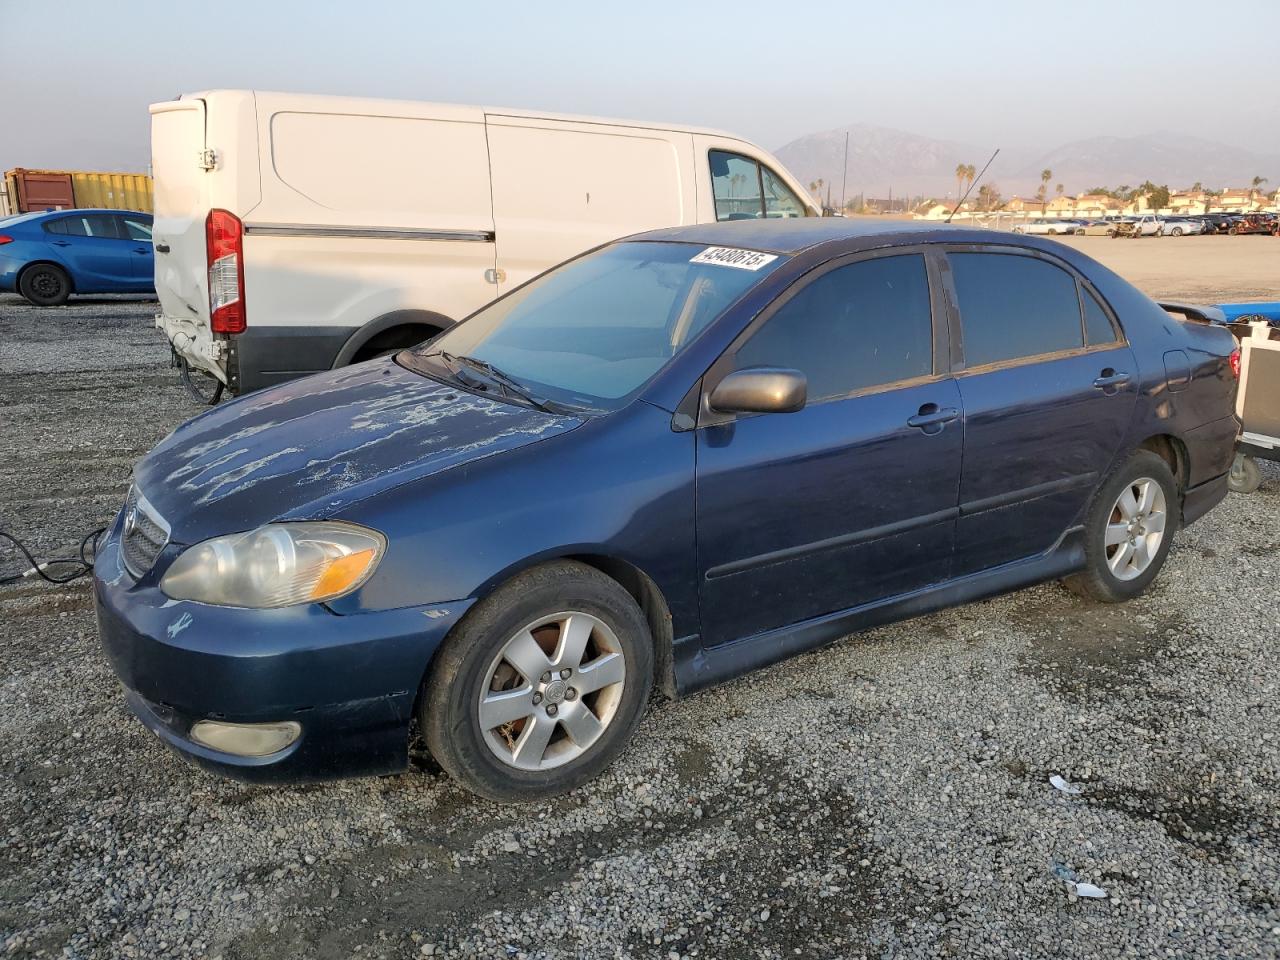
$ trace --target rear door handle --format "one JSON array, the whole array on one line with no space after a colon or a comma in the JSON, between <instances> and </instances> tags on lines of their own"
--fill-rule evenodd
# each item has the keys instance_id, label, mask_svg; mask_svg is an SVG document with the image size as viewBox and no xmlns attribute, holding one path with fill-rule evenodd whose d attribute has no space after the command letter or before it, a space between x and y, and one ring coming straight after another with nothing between
<instances>
[{"instance_id":1,"label":"rear door handle","mask_svg":"<svg viewBox=\"0 0 1280 960\"><path fill-rule=\"evenodd\" d=\"M929 403L921 406L918 413L907 420L907 426L920 429L925 433L931 435L940 432L946 423L959 418L959 412L958 408L940 408L935 404Z\"/></svg>"},{"instance_id":2,"label":"rear door handle","mask_svg":"<svg viewBox=\"0 0 1280 960\"><path fill-rule=\"evenodd\" d=\"M166 254L170 252L170 245L162 243L157 243L159 244L155 244L154 248L157 253Z\"/></svg>"},{"instance_id":3,"label":"rear door handle","mask_svg":"<svg viewBox=\"0 0 1280 960\"><path fill-rule=\"evenodd\" d=\"M70 241L51 241L52 244L57 246L64 247L70 246Z\"/></svg>"},{"instance_id":4,"label":"rear door handle","mask_svg":"<svg viewBox=\"0 0 1280 960\"><path fill-rule=\"evenodd\" d=\"M1126 372L1117 372L1109 368L1103 370L1101 375L1093 381L1093 386L1100 389L1107 390L1128 384L1132 377Z\"/></svg>"}]
</instances>

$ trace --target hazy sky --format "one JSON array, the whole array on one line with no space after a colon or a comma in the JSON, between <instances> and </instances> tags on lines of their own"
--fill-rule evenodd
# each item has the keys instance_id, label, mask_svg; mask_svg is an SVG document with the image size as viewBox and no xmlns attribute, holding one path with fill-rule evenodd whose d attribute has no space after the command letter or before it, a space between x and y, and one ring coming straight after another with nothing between
<instances>
[{"instance_id":1,"label":"hazy sky","mask_svg":"<svg viewBox=\"0 0 1280 960\"><path fill-rule=\"evenodd\" d=\"M1172 130L1235 142L1262 152L1280 152L1280 81L1274 53L1280 40L1280 0L1007 0L855 2L562 2L300 2L293 0L0 1L0 166L144 170L148 154L148 103L204 88L237 87L449 101L677 122L725 128L773 149L804 133L861 121L979 145L1049 149L1071 139Z\"/></svg>"}]
</instances>

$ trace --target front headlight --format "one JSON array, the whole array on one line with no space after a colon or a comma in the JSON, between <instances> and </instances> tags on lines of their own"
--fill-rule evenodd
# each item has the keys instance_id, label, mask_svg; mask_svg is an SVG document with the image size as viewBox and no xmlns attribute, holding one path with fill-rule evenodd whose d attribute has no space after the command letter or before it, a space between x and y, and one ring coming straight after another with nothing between
<instances>
[{"instance_id":1,"label":"front headlight","mask_svg":"<svg viewBox=\"0 0 1280 960\"><path fill-rule=\"evenodd\" d=\"M334 599L356 589L370 577L386 549L386 539L374 530L342 522L271 523L250 532L211 539L189 548L178 557L163 576L159 587L168 597L226 606L270 608Z\"/></svg>"}]
</instances>

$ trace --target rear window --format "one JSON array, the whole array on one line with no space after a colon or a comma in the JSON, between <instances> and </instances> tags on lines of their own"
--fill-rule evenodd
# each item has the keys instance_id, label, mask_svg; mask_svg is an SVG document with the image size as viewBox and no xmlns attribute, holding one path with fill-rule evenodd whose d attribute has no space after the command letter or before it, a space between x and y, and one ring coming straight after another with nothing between
<instances>
[{"instance_id":1,"label":"rear window","mask_svg":"<svg viewBox=\"0 0 1280 960\"><path fill-rule=\"evenodd\" d=\"M1030 256L992 253L958 253L949 255L960 309L965 365L970 368L1084 347L1080 305L1074 277L1055 265Z\"/></svg>"},{"instance_id":2,"label":"rear window","mask_svg":"<svg viewBox=\"0 0 1280 960\"><path fill-rule=\"evenodd\" d=\"M1106 311L1090 291L1081 287L1081 298L1083 303L1087 342L1091 346L1113 343L1118 339L1116 331Z\"/></svg>"}]
</instances>

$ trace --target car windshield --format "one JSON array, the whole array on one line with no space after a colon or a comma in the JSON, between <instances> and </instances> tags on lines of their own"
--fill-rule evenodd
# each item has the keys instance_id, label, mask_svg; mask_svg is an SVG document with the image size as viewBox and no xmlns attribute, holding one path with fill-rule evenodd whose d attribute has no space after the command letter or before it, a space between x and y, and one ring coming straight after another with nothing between
<instances>
[{"instance_id":1,"label":"car windshield","mask_svg":"<svg viewBox=\"0 0 1280 960\"><path fill-rule=\"evenodd\" d=\"M782 256L687 243L634 241L614 244L563 265L477 312L436 339L401 356L404 365L435 377L461 363L483 376L487 368L539 398L582 409L607 410L620 408L655 374L748 289L783 263Z\"/></svg>"}]
</instances>

